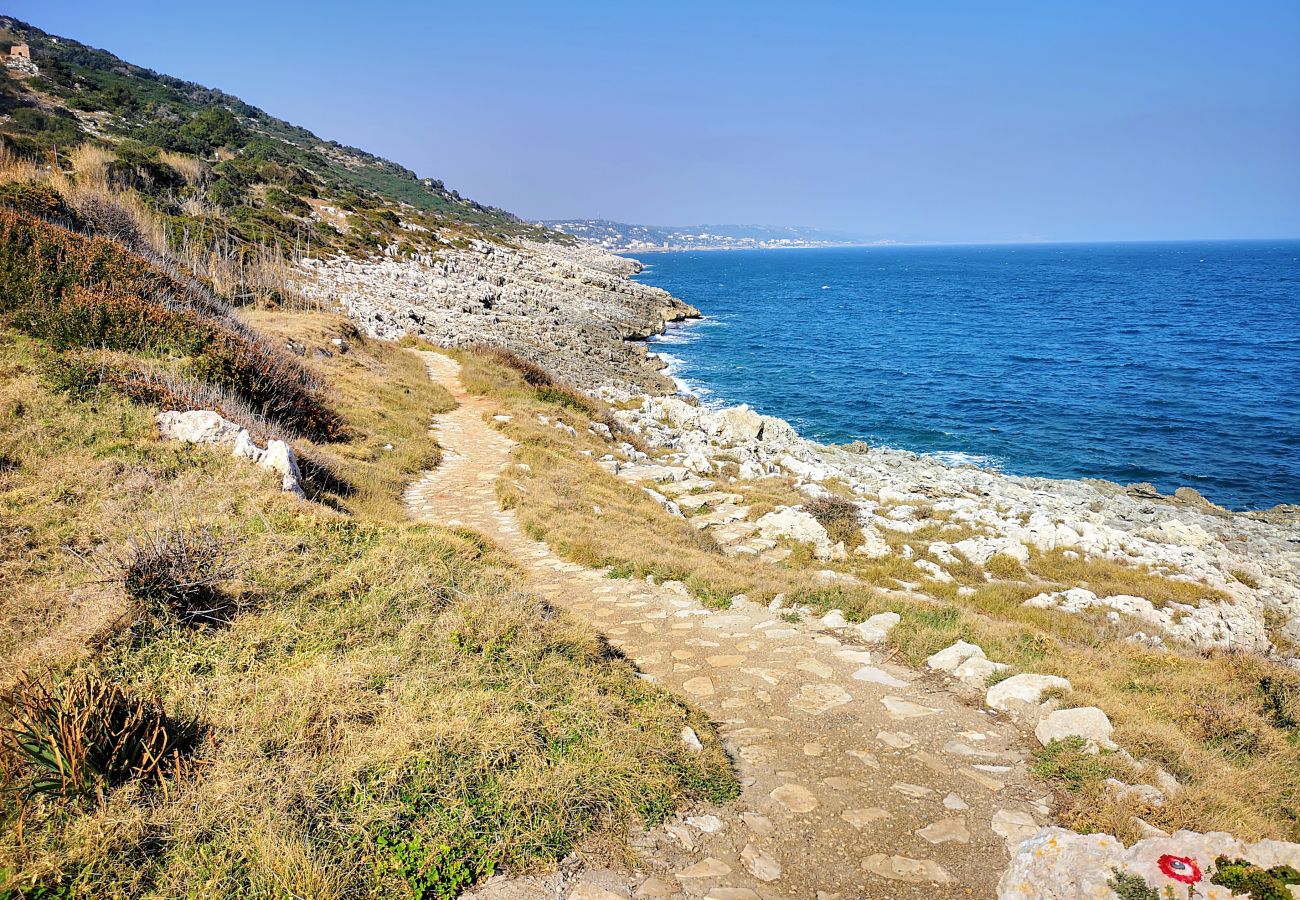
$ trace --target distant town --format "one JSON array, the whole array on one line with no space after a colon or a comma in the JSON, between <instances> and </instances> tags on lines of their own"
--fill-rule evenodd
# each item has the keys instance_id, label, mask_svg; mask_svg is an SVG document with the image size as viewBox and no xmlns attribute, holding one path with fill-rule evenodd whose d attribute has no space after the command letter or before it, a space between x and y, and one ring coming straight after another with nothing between
<instances>
[{"instance_id":1,"label":"distant town","mask_svg":"<svg viewBox=\"0 0 1300 900\"><path fill-rule=\"evenodd\" d=\"M716 250L806 248L862 245L867 242L853 236L794 226L779 227L734 225L664 226L635 225L598 219L552 220L539 223L559 230L615 253L638 253L695 250Z\"/></svg>"}]
</instances>

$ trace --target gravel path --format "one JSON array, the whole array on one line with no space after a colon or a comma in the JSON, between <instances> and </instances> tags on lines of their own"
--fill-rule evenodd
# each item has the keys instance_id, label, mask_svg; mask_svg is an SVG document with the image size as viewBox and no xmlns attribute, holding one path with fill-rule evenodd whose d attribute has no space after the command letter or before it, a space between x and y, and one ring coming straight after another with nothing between
<instances>
[{"instance_id":1,"label":"gravel path","mask_svg":"<svg viewBox=\"0 0 1300 900\"><path fill-rule=\"evenodd\" d=\"M510 462L512 442L489 425L496 410L490 400L467 394L459 383L459 364L439 353L423 352L431 378L448 389L460 405L433 424L432 433L444 449L443 462L409 487L405 500L414 519L479 529L506 550L526 572L528 589L589 622L648 676L703 709L718 724L744 787L740 799L722 808L692 810L633 841L640 855L636 871L583 870L519 879L494 878L476 892L479 897L575 896L581 899L684 896L734 900L757 898L911 898L992 897L1008 862L1007 837L1020 839L1050 821L1041 786L1033 784L1026 771L1026 744L1019 730L958 698L941 679L890 663L885 650L848 643L835 631L786 622L764 608L710 610L675 586L620 579L563 560L524 534L511 512L499 510L493 483Z\"/></svg>"}]
</instances>

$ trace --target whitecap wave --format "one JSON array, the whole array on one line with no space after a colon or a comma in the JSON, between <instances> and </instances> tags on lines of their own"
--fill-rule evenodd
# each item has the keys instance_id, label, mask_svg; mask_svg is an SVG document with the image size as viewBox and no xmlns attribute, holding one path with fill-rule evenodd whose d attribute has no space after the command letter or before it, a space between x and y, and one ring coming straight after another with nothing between
<instances>
[{"instance_id":1,"label":"whitecap wave","mask_svg":"<svg viewBox=\"0 0 1300 900\"><path fill-rule=\"evenodd\" d=\"M921 454L951 466L971 465L984 469L1001 470L1001 461L995 457L981 454L969 453L958 451L933 451Z\"/></svg>"}]
</instances>

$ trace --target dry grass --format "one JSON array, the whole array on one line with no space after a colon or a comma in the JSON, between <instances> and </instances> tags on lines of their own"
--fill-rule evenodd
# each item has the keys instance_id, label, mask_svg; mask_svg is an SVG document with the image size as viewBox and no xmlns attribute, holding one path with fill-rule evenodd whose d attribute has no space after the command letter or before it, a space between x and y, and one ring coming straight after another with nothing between
<instances>
[{"instance_id":1,"label":"dry grass","mask_svg":"<svg viewBox=\"0 0 1300 900\"><path fill-rule=\"evenodd\" d=\"M400 522L408 517L400 500L404 487L438 462L440 451L428 431L433 417L454 408L455 402L444 388L431 382L420 358L391 343L367 339L345 317L331 314L247 309L241 315L257 332L286 345L290 342L304 350L304 364L328 385L331 401L348 423L349 441L324 445L300 442L307 457L330 464L342 484L318 484L318 499L369 520ZM346 353L332 341L345 341Z\"/></svg>"},{"instance_id":2,"label":"dry grass","mask_svg":"<svg viewBox=\"0 0 1300 900\"><path fill-rule=\"evenodd\" d=\"M641 679L588 628L517 589L513 567L472 532L363 521L285 496L269 474L218 452L157 441L150 409L109 393L85 403L44 387L33 341L0 329L0 628L0 671L93 672L132 696L157 696L165 715L201 724L204 734L185 767L169 770L155 784L130 777L84 808L47 797L25 804L20 834L16 807L0 811L0 890L61 892L67 896L436 896L456 892L492 871L545 867L582 844L609 845L632 823L658 820L688 796L724 801L736 790L724 752L708 722L676 699ZM92 563L159 520L236 536L241 572L226 589L249 601L228 623L190 628L140 627L119 582L108 583ZM353 350L311 363L327 381L337 378L341 409L376 459L348 458L339 465L367 489L346 501L388 513L397 502L378 495L433 450L424 429L439 395L398 349L353 339ZM315 349L339 320L258 313ZM702 736L705 753L690 753L677 736L687 723ZM377 442L401 436L413 445L394 456ZM27 778L29 769L8 766L7 777ZM418 378L427 395L405 397Z\"/></svg>"},{"instance_id":3,"label":"dry grass","mask_svg":"<svg viewBox=\"0 0 1300 900\"><path fill-rule=\"evenodd\" d=\"M189 186L200 186L209 182L213 174L211 167L203 160L184 154L163 150L159 154L162 162L181 175Z\"/></svg>"},{"instance_id":4,"label":"dry grass","mask_svg":"<svg viewBox=\"0 0 1300 900\"><path fill-rule=\"evenodd\" d=\"M1106 774L1139 779L1115 758L1105 758L1087 778L1055 778L1066 823L1135 838L1134 812L1165 829L1229 830L1244 838L1300 839L1300 674L1256 656L1221 653L1157 652L1127 641L1135 624L1022 607L1025 600L1041 591L1083 585L1102 594L1137 593L1157 601L1193 602L1217 596L1213 590L1116 563L1074 560L1062 553L1034 554L1028 567L1000 561L988 567L1003 580L987 580L985 571L966 560L951 569L957 577L948 585L926 580L898 551L909 545L920 559L934 540L957 541L976 532L918 509L927 524L914 533L883 532L897 552L879 561L853 556L830 567L855 574L864 584L825 586L810 577L810 570L828 567L803 546L779 567L744 557L726 557L688 524L665 513L636 487L622 482L581 454L604 455L610 447L586 431L586 418L569 410L558 414L577 428L577 439L538 424L536 412L556 418L558 407L541 402L515 375L481 357L465 356L464 381L471 390L494 397L514 419L502 428L521 443L515 457L529 469L513 469L498 484L503 504L513 506L526 527L565 556L588 565L610 567L612 574L680 579L704 600L717 602L741 591L761 603L778 592L820 610L840 607L851 621L889 609L903 617L890 642L900 660L919 667L927 656L961 638L982 645L990 657L1021 671L1059 674L1073 681L1070 704L1101 706L1112 719L1121 745L1175 774L1185 784L1180 796L1160 810L1135 810L1101 789ZM773 504L800 500L780 479L721 486ZM919 581L930 596L906 598L876 590L901 581ZM1078 763L1063 757L1054 765L1067 770ZM968 597L957 594L962 584L975 589Z\"/></svg>"}]
</instances>

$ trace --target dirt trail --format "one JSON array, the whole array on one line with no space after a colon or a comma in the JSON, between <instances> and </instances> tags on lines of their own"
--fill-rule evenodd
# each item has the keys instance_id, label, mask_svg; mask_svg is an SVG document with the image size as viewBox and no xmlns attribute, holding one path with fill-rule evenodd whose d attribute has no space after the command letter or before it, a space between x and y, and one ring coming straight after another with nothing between
<instances>
[{"instance_id":1,"label":"dirt trail","mask_svg":"<svg viewBox=\"0 0 1300 900\"><path fill-rule=\"evenodd\" d=\"M609 579L604 573L566 562L523 534L513 514L498 508L493 482L510 463L511 441L491 427L492 402L464 392L457 363L440 353L421 353L431 377L449 390L460 406L437 420L432 431L444 449L443 462L408 489L406 501L413 518L469 526L489 536L515 558L527 574L529 589L590 622L645 673L705 711L718 725L742 779L743 795L725 808L694 810L636 840L642 858L637 873L587 872L574 883L557 877L490 883L480 896L520 897L572 892L580 898L692 896L728 900L760 898L902 898L991 897L1008 861L1005 835L1048 822L1047 810L1034 800L1046 792L1027 778L1024 739L1014 727L964 703L938 679L883 661L884 651L850 644L828 631L784 621L764 608L710 610L684 593L639 581Z\"/></svg>"}]
</instances>

